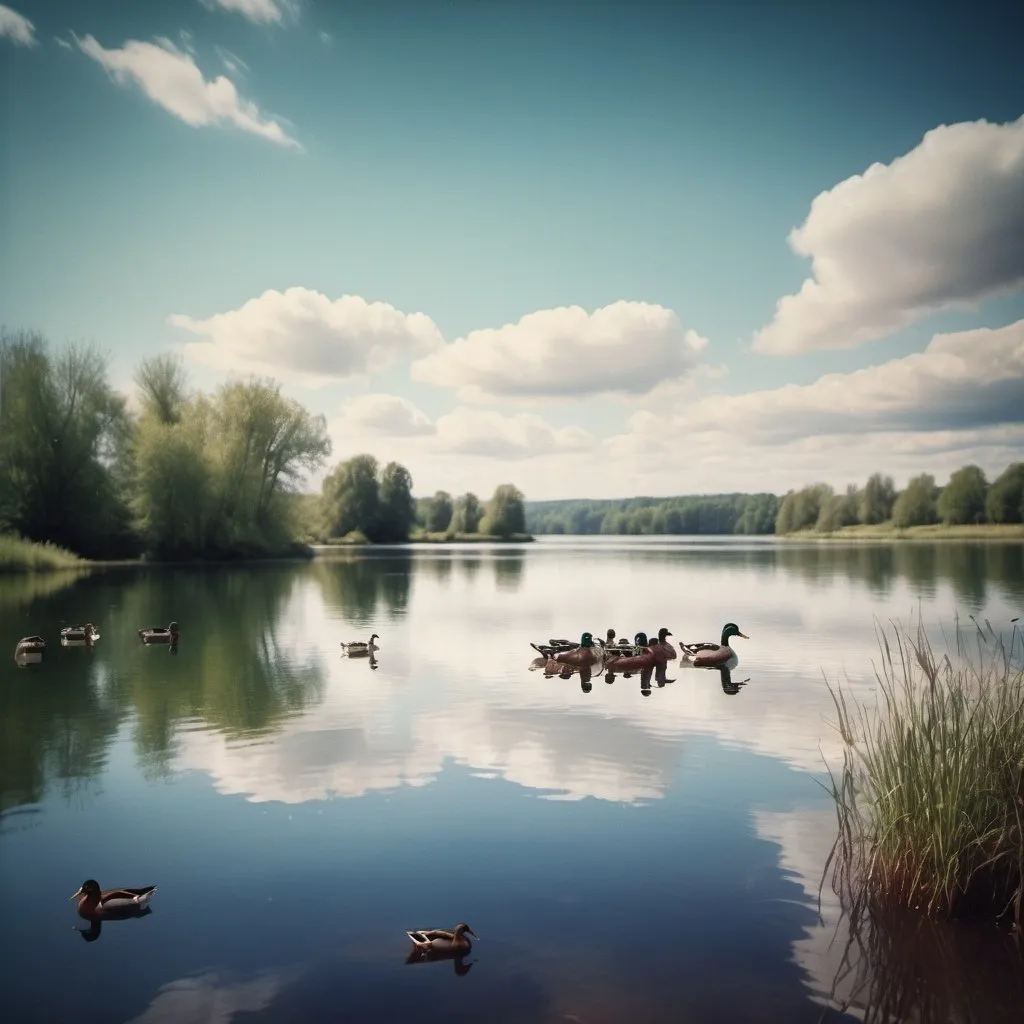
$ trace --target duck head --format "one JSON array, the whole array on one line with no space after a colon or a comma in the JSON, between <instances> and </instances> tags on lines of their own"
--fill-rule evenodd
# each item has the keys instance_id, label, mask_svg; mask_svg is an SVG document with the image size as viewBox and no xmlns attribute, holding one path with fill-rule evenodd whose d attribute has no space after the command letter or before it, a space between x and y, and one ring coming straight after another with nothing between
<instances>
[{"instance_id":1,"label":"duck head","mask_svg":"<svg viewBox=\"0 0 1024 1024\"><path fill-rule=\"evenodd\" d=\"M465 932L473 937L478 939L478 937L468 924L464 922L457 925L454 930L454 935L456 939L461 938Z\"/></svg>"},{"instance_id":2,"label":"duck head","mask_svg":"<svg viewBox=\"0 0 1024 1024\"><path fill-rule=\"evenodd\" d=\"M648 645L648 640L646 632L639 632L635 634L634 641L636 646L645 647Z\"/></svg>"},{"instance_id":3,"label":"duck head","mask_svg":"<svg viewBox=\"0 0 1024 1024\"><path fill-rule=\"evenodd\" d=\"M749 639L747 635L740 631L739 627L734 623L727 623L723 628L721 636L721 646L727 646L729 641L732 637L737 637Z\"/></svg>"},{"instance_id":4,"label":"duck head","mask_svg":"<svg viewBox=\"0 0 1024 1024\"><path fill-rule=\"evenodd\" d=\"M666 637L674 635L665 627L661 627L658 632L658 636L659 642L665 642Z\"/></svg>"},{"instance_id":5,"label":"duck head","mask_svg":"<svg viewBox=\"0 0 1024 1024\"><path fill-rule=\"evenodd\" d=\"M581 637L580 647L585 648L589 648L593 647L593 635L589 632L584 632Z\"/></svg>"},{"instance_id":6,"label":"duck head","mask_svg":"<svg viewBox=\"0 0 1024 1024\"><path fill-rule=\"evenodd\" d=\"M93 879L88 879L82 883L80 887L69 899L74 899L80 896L93 897L98 897L101 891L98 882Z\"/></svg>"}]
</instances>

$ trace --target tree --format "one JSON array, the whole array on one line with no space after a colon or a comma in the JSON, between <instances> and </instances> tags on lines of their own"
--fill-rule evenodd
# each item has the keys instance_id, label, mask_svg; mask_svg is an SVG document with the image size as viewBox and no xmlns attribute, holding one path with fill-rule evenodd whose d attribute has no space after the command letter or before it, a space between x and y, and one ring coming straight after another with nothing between
<instances>
[{"instance_id":1,"label":"tree","mask_svg":"<svg viewBox=\"0 0 1024 1024\"><path fill-rule=\"evenodd\" d=\"M819 532L831 533L846 526L854 525L858 522L857 511L859 494L855 484L850 484L844 495L830 495L821 506L815 528Z\"/></svg>"},{"instance_id":2,"label":"tree","mask_svg":"<svg viewBox=\"0 0 1024 1024\"><path fill-rule=\"evenodd\" d=\"M904 491L899 494L894 505L892 515L893 524L900 529L911 526L931 524L937 521L937 506L938 490L932 475L924 473L912 478Z\"/></svg>"},{"instance_id":3,"label":"tree","mask_svg":"<svg viewBox=\"0 0 1024 1024\"><path fill-rule=\"evenodd\" d=\"M141 393L144 412L154 416L161 424L172 425L179 422L186 399L187 377L179 359L167 354L143 360L139 365L134 376L134 380Z\"/></svg>"},{"instance_id":4,"label":"tree","mask_svg":"<svg viewBox=\"0 0 1024 1024\"><path fill-rule=\"evenodd\" d=\"M445 491L437 491L429 501L426 511L426 530L431 533L444 533L448 530L452 520L454 508L451 495Z\"/></svg>"},{"instance_id":5,"label":"tree","mask_svg":"<svg viewBox=\"0 0 1024 1024\"><path fill-rule=\"evenodd\" d=\"M128 553L128 511L119 494L114 473L115 463L125 455L128 423L124 399L108 386L106 359L92 346L70 345L52 356L42 335L23 331L13 335L3 332L0 343L0 526L18 531L31 540L53 542L87 556Z\"/></svg>"},{"instance_id":6,"label":"tree","mask_svg":"<svg viewBox=\"0 0 1024 1024\"><path fill-rule=\"evenodd\" d=\"M833 494L832 489L829 485L821 483L808 486L798 491L788 491L783 500L776 518L775 533L782 534L808 529L816 525L823 506Z\"/></svg>"},{"instance_id":7,"label":"tree","mask_svg":"<svg viewBox=\"0 0 1024 1024\"><path fill-rule=\"evenodd\" d=\"M484 511L480 504L478 497L472 492L467 492L456 500L452 519L451 528L455 533L468 534L475 534L479 527Z\"/></svg>"},{"instance_id":8,"label":"tree","mask_svg":"<svg viewBox=\"0 0 1024 1024\"><path fill-rule=\"evenodd\" d=\"M405 467L395 462L389 462L384 468L379 481L379 517L374 539L386 542L399 542L407 540L416 518L416 504L412 496L412 478Z\"/></svg>"},{"instance_id":9,"label":"tree","mask_svg":"<svg viewBox=\"0 0 1024 1024\"><path fill-rule=\"evenodd\" d=\"M974 524L984 522L986 497L988 485L985 475L981 468L975 465L968 465L954 472L940 494L938 501L938 514L945 524Z\"/></svg>"},{"instance_id":10,"label":"tree","mask_svg":"<svg viewBox=\"0 0 1024 1024\"><path fill-rule=\"evenodd\" d=\"M513 484L502 484L496 488L488 505L486 514L481 525L481 531L492 536L507 537L526 532L524 496Z\"/></svg>"},{"instance_id":11,"label":"tree","mask_svg":"<svg viewBox=\"0 0 1024 1024\"><path fill-rule=\"evenodd\" d=\"M892 477L876 473L869 478L861 495L858 511L859 521L864 524L873 525L887 521L892 515L896 494L895 484Z\"/></svg>"},{"instance_id":12,"label":"tree","mask_svg":"<svg viewBox=\"0 0 1024 1024\"><path fill-rule=\"evenodd\" d=\"M1011 464L990 486L986 499L986 510L988 519L994 523L1024 523L1024 461Z\"/></svg>"},{"instance_id":13,"label":"tree","mask_svg":"<svg viewBox=\"0 0 1024 1024\"><path fill-rule=\"evenodd\" d=\"M379 519L379 491L377 477L377 461L372 455L361 454L339 464L324 480L322 487L323 512L325 517L325 536L330 537L340 537L359 529L371 540Z\"/></svg>"}]
</instances>

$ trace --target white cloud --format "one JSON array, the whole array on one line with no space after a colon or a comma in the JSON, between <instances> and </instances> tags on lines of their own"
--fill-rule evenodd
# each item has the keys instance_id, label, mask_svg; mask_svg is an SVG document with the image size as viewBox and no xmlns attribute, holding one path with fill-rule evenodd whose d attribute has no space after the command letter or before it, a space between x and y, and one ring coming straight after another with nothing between
<instances>
[{"instance_id":1,"label":"white cloud","mask_svg":"<svg viewBox=\"0 0 1024 1024\"><path fill-rule=\"evenodd\" d=\"M750 445L774 445L823 435L932 431L976 430L1000 425L1024 423L1024 319L1003 327L935 335L924 351L851 372L827 374L808 385L789 385L776 389L702 399L666 419L644 411L633 416L634 429L670 445L675 437L715 433L730 435Z\"/></svg>"},{"instance_id":2,"label":"white cloud","mask_svg":"<svg viewBox=\"0 0 1024 1024\"><path fill-rule=\"evenodd\" d=\"M673 310L643 302L619 301L589 313L578 306L539 310L498 329L478 329L413 364L411 374L417 380L443 387L458 388L464 401L477 401L489 398L582 397L605 393L644 395L662 382L682 377L696 366L707 341L692 330L683 327Z\"/></svg>"},{"instance_id":3,"label":"white cloud","mask_svg":"<svg viewBox=\"0 0 1024 1024\"><path fill-rule=\"evenodd\" d=\"M34 24L18 12L4 5L0 5L0 38L8 38L16 45L28 47L34 47L37 43L34 32Z\"/></svg>"},{"instance_id":4,"label":"white cloud","mask_svg":"<svg viewBox=\"0 0 1024 1024\"><path fill-rule=\"evenodd\" d=\"M521 459L560 453L582 453L593 450L594 439L590 433L578 427L554 428L539 416L527 412L507 416L495 411L458 407L453 411L438 418L436 448L447 453L501 459Z\"/></svg>"},{"instance_id":5,"label":"white cloud","mask_svg":"<svg viewBox=\"0 0 1024 1024\"><path fill-rule=\"evenodd\" d=\"M243 72L247 72L249 68L245 61L231 51L220 46L215 46L214 49L228 73L236 78L242 77Z\"/></svg>"},{"instance_id":6,"label":"white cloud","mask_svg":"<svg viewBox=\"0 0 1024 1024\"><path fill-rule=\"evenodd\" d=\"M239 13L248 20L258 24L282 23L286 14L297 18L300 5L294 0L199 0L209 9L220 8L228 12Z\"/></svg>"},{"instance_id":7,"label":"white cloud","mask_svg":"<svg viewBox=\"0 0 1024 1024\"><path fill-rule=\"evenodd\" d=\"M234 310L199 320L179 313L168 318L170 323L208 339L185 345L186 357L222 370L246 370L271 374L314 388L349 377L378 372L390 366L396 358L408 358L428 352L442 344L441 333L430 317L421 313L407 314L384 302L369 302L358 296L344 295L334 301L319 292L294 286L283 292L271 289Z\"/></svg>"},{"instance_id":8,"label":"white cloud","mask_svg":"<svg viewBox=\"0 0 1024 1024\"><path fill-rule=\"evenodd\" d=\"M153 43L129 40L119 49L104 49L91 34L82 39L75 38L79 48L106 69L116 83L123 85L133 82L139 86L150 100L190 126L197 127L230 125L279 145L301 149L300 144L287 133L278 121L265 117L255 104L241 97L232 81L223 75L207 81L191 56L179 49L169 40L162 38Z\"/></svg>"},{"instance_id":9,"label":"white cloud","mask_svg":"<svg viewBox=\"0 0 1024 1024\"><path fill-rule=\"evenodd\" d=\"M436 433L436 427L420 409L407 399L391 394L372 393L358 396L348 401L345 406L342 421L347 426L351 426L366 433L390 437L413 437Z\"/></svg>"},{"instance_id":10,"label":"white cloud","mask_svg":"<svg viewBox=\"0 0 1024 1024\"><path fill-rule=\"evenodd\" d=\"M790 233L789 244L797 254L812 258L813 277L804 282L799 292L779 299L773 321L755 335L753 349L767 354L792 355L815 350L852 348L886 335L941 310L976 308L982 300L1019 289L1024 285L1024 116L1011 123L965 122L930 130L916 148L887 165L878 163L817 196L803 225Z\"/></svg>"}]
</instances>

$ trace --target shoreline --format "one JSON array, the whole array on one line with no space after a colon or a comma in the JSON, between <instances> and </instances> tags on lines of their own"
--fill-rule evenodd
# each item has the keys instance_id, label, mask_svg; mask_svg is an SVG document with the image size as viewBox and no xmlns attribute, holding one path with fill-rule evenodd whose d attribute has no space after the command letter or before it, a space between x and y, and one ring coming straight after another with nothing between
<instances>
[{"instance_id":1,"label":"shoreline","mask_svg":"<svg viewBox=\"0 0 1024 1024\"><path fill-rule=\"evenodd\" d=\"M1002 542L1011 541L1024 541L1024 524L997 524L953 525L933 524L900 528L880 524L851 526L829 533L806 530L774 535L781 541L826 541L917 542L964 541Z\"/></svg>"}]
</instances>

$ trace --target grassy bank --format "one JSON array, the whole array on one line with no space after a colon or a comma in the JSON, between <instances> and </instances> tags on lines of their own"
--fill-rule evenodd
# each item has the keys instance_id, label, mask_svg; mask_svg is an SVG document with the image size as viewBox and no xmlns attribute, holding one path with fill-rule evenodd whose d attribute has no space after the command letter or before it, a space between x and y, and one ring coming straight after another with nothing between
<instances>
[{"instance_id":1,"label":"grassy bank","mask_svg":"<svg viewBox=\"0 0 1024 1024\"><path fill-rule=\"evenodd\" d=\"M962 633L958 625L954 647L940 658L935 655L920 625L913 637L896 625L891 636L879 633L881 661L876 670L880 706L872 711L848 702L841 686L829 686L838 712L838 726L846 747L842 768L830 775L840 831L832 854L833 884L850 909L867 906L920 910L942 917L978 916L991 919L1010 917L1021 925L1024 876L1024 638L1015 623L1008 639L980 626Z\"/></svg>"},{"instance_id":2,"label":"grassy bank","mask_svg":"<svg viewBox=\"0 0 1024 1024\"><path fill-rule=\"evenodd\" d=\"M89 563L72 552L49 543L38 543L29 541L14 535L0 535L0 572L38 572L83 567Z\"/></svg>"},{"instance_id":3,"label":"grassy bank","mask_svg":"<svg viewBox=\"0 0 1024 1024\"><path fill-rule=\"evenodd\" d=\"M938 540L1024 540L1024 524L930 525L897 528L890 521L882 524L849 526L833 532L825 533L809 530L777 535L784 540L863 540L874 541L919 540L929 541Z\"/></svg>"}]
</instances>

